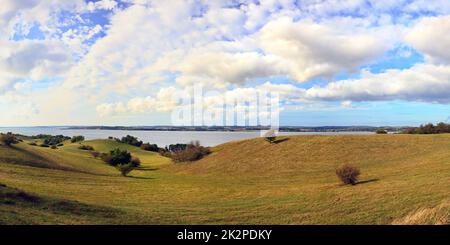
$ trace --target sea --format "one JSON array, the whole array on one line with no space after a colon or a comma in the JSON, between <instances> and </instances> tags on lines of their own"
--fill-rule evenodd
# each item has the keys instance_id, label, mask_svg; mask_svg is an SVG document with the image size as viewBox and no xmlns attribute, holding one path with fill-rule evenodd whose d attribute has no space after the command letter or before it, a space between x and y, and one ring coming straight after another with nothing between
<instances>
[{"instance_id":1,"label":"sea","mask_svg":"<svg viewBox=\"0 0 450 245\"><path fill-rule=\"evenodd\" d=\"M41 134L73 136L80 135L84 136L86 140L97 139L106 139L110 137L120 138L127 135L135 136L144 142L148 142L163 147L171 144L184 143L188 143L192 141L198 141L205 146L215 146L224 143L237 140L261 137L261 131L163 131L131 130L110 130L88 129L70 129L66 127L0 127L0 132L5 133L10 132L29 136ZM290 135L334 135L357 134L373 134L373 132L358 131L346 132L279 132L279 136Z\"/></svg>"}]
</instances>

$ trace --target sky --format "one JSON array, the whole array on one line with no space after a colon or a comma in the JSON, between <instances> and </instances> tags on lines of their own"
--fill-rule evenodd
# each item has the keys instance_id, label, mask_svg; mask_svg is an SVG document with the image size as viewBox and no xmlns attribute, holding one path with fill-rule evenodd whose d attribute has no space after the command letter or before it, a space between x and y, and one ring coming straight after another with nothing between
<instances>
[{"instance_id":1,"label":"sky","mask_svg":"<svg viewBox=\"0 0 450 245\"><path fill-rule=\"evenodd\" d=\"M208 106L214 106L225 96L246 98L257 92L277 92L280 96L280 124L296 126L321 126L328 125L413 126L429 122L449 122L450 112L450 1L444 0L278 0L243 1L235 0L172 0L162 1L140 0L2 0L0 7L0 126L91 125L171 125L171 113L178 102L173 95L189 93L196 86L202 86L204 91L216 91L205 98Z\"/></svg>"}]
</instances>

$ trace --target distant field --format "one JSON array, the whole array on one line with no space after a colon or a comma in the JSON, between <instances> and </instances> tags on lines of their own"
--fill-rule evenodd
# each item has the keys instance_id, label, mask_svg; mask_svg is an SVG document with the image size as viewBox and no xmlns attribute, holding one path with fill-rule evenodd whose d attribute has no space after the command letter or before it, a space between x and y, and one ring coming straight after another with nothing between
<instances>
[{"instance_id":1,"label":"distant field","mask_svg":"<svg viewBox=\"0 0 450 245\"><path fill-rule=\"evenodd\" d=\"M142 160L142 168L131 172L130 177L122 177L114 168L91 156L88 152L78 149L79 144L66 142L64 146L56 150L29 145L25 142L10 147L0 146L0 183L7 186L0 186L0 223L13 224L226 224L433 224L450 223L450 134L434 135L368 135L300 136L281 137L278 143L272 145L260 138L227 143L213 148L213 153L198 162L174 164L168 158L110 140L98 140L81 142L94 147L96 151L105 152L117 147L128 150ZM361 168L360 183L354 186L343 186L336 177L334 169L345 162ZM39 200L24 198L29 195Z\"/></svg>"}]
</instances>

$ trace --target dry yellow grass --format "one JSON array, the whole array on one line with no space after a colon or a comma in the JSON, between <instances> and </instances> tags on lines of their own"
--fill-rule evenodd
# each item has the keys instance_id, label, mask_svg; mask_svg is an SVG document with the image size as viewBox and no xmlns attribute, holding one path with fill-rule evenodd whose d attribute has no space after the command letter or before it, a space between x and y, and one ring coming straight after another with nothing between
<instances>
[{"instance_id":1,"label":"dry yellow grass","mask_svg":"<svg viewBox=\"0 0 450 245\"><path fill-rule=\"evenodd\" d=\"M409 214L405 217L394 221L393 224L410 225L416 225L423 224L434 225L432 224L443 225L450 224L450 200L447 200L434 207L428 208L421 208L418 210Z\"/></svg>"}]
</instances>

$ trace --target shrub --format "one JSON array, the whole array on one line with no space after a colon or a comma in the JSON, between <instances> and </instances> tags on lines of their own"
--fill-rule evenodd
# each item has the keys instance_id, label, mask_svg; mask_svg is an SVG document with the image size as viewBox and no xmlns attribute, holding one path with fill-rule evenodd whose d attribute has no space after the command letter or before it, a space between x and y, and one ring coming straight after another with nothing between
<instances>
[{"instance_id":1,"label":"shrub","mask_svg":"<svg viewBox=\"0 0 450 245\"><path fill-rule=\"evenodd\" d=\"M96 151L92 151L91 154L94 158L98 158L100 155L100 153Z\"/></svg>"},{"instance_id":2,"label":"shrub","mask_svg":"<svg viewBox=\"0 0 450 245\"><path fill-rule=\"evenodd\" d=\"M378 129L376 132L376 134L387 134L388 132L386 130L382 129Z\"/></svg>"},{"instance_id":3,"label":"shrub","mask_svg":"<svg viewBox=\"0 0 450 245\"><path fill-rule=\"evenodd\" d=\"M53 136L51 135L47 135L39 134L41 135L32 136L33 139L41 139L45 140L42 142L47 145L57 145L61 143L66 140L71 139L71 138L66 136L60 135Z\"/></svg>"},{"instance_id":4,"label":"shrub","mask_svg":"<svg viewBox=\"0 0 450 245\"><path fill-rule=\"evenodd\" d=\"M113 150L108 154L106 154L102 156L102 160L103 160L110 165L115 166L123 164L127 164L131 162L131 155L128 151L124 150L119 150L121 149L117 148Z\"/></svg>"},{"instance_id":5,"label":"shrub","mask_svg":"<svg viewBox=\"0 0 450 245\"><path fill-rule=\"evenodd\" d=\"M143 142L138 140L138 138L130 135L125 136L127 137L122 137L122 138L119 142L135 146L140 147L143 143Z\"/></svg>"},{"instance_id":6,"label":"shrub","mask_svg":"<svg viewBox=\"0 0 450 245\"><path fill-rule=\"evenodd\" d=\"M84 136L73 136L71 140L72 143L83 141L85 140Z\"/></svg>"},{"instance_id":7,"label":"shrub","mask_svg":"<svg viewBox=\"0 0 450 245\"><path fill-rule=\"evenodd\" d=\"M179 150L175 151L170 154L170 158L175 162L184 162L195 161L200 159L209 154L210 154L210 149L206 147L201 146L199 142L197 140L196 142L192 142L189 144L187 146L184 150Z\"/></svg>"},{"instance_id":8,"label":"shrub","mask_svg":"<svg viewBox=\"0 0 450 245\"><path fill-rule=\"evenodd\" d=\"M46 147L45 148L51 147L47 144L43 143L38 146L42 147Z\"/></svg>"},{"instance_id":9,"label":"shrub","mask_svg":"<svg viewBox=\"0 0 450 245\"><path fill-rule=\"evenodd\" d=\"M265 137L266 141L267 141L272 144L273 143L276 141L276 137L274 136L267 136L269 137Z\"/></svg>"},{"instance_id":10,"label":"shrub","mask_svg":"<svg viewBox=\"0 0 450 245\"><path fill-rule=\"evenodd\" d=\"M10 146L10 145L18 143L18 141L15 135L9 132L6 134L0 134L0 141L3 145Z\"/></svg>"},{"instance_id":11,"label":"shrub","mask_svg":"<svg viewBox=\"0 0 450 245\"><path fill-rule=\"evenodd\" d=\"M187 148L188 144L173 144L169 145L168 149L165 149L171 152L175 152L181 150L185 150Z\"/></svg>"},{"instance_id":12,"label":"shrub","mask_svg":"<svg viewBox=\"0 0 450 245\"><path fill-rule=\"evenodd\" d=\"M436 129L434 125L431 123L429 123L425 125L421 125L418 130L418 133L421 134L432 134L436 133Z\"/></svg>"},{"instance_id":13,"label":"shrub","mask_svg":"<svg viewBox=\"0 0 450 245\"><path fill-rule=\"evenodd\" d=\"M446 123L441 122L437 124L435 128L437 134L438 133L449 133L450 131L450 124L446 124Z\"/></svg>"},{"instance_id":14,"label":"shrub","mask_svg":"<svg viewBox=\"0 0 450 245\"><path fill-rule=\"evenodd\" d=\"M349 184L354 185L357 183L358 176L360 175L360 172L358 168L352 166L350 165L346 164L336 169L336 174L341 181L345 184Z\"/></svg>"},{"instance_id":15,"label":"shrub","mask_svg":"<svg viewBox=\"0 0 450 245\"><path fill-rule=\"evenodd\" d=\"M417 129L415 128L409 128L405 129L401 132L404 134L415 134L417 133Z\"/></svg>"},{"instance_id":16,"label":"shrub","mask_svg":"<svg viewBox=\"0 0 450 245\"><path fill-rule=\"evenodd\" d=\"M53 145L49 148L53 149L57 149L57 146Z\"/></svg>"},{"instance_id":17,"label":"shrub","mask_svg":"<svg viewBox=\"0 0 450 245\"><path fill-rule=\"evenodd\" d=\"M80 145L78 148L82 150L91 151L95 150L94 149L92 146L86 145Z\"/></svg>"},{"instance_id":18,"label":"shrub","mask_svg":"<svg viewBox=\"0 0 450 245\"><path fill-rule=\"evenodd\" d=\"M264 134L265 140L272 144L273 143L276 141L276 134L275 130L272 129L268 131Z\"/></svg>"},{"instance_id":19,"label":"shrub","mask_svg":"<svg viewBox=\"0 0 450 245\"><path fill-rule=\"evenodd\" d=\"M132 163L128 163L126 164L119 164L115 166L117 170L119 170L122 176L127 176L131 171L135 169L135 168Z\"/></svg>"},{"instance_id":20,"label":"shrub","mask_svg":"<svg viewBox=\"0 0 450 245\"><path fill-rule=\"evenodd\" d=\"M402 133L409 134L433 134L446 133L450 133L450 124L446 124L446 123L441 122L435 125L434 125L431 123L426 124L424 125L420 125L420 127L418 127L408 128L402 131Z\"/></svg>"},{"instance_id":21,"label":"shrub","mask_svg":"<svg viewBox=\"0 0 450 245\"><path fill-rule=\"evenodd\" d=\"M187 149L183 150L180 150L172 153L171 155L171 159L175 162L186 162L199 160L201 158L201 154L198 152L192 149Z\"/></svg>"},{"instance_id":22,"label":"shrub","mask_svg":"<svg viewBox=\"0 0 450 245\"><path fill-rule=\"evenodd\" d=\"M104 161L104 162L109 164L109 163L111 160L111 155L107 153L100 153L100 156L99 156L102 161Z\"/></svg>"},{"instance_id":23,"label":"shrub","mask_svg":"<svg viewBox=\"0 0 450 245\"><path fill-rule=\"evenodd\" d=\"M141 163L140 159L136 157L132 157L130 163L135 167L139 167Z\"/></svg>"},{"instance_id":24,"label":"shrub","mask_svg":"<svg viewBox=\"0 0 450 245\"><path fill-rule=\"evenodd\" d=\"M30 142L29 145L33 146L37 146L38 145L34 142Z\"/></svg>"},{"instance_id":25,"label":"shrub","mask_svg":"<svg viewBox=\"0 0 450 245\"><path fill-rule=\"evenodd\" d=\"M162 156L171 158L171 152L166 149L160 149L159 152L160 155Z\"/></svg>"},{"instance_id":26,"label":"shrub","mask_svg":"<svg viewBox=\"0 0 450 245\"><path fill-rule=\"evenodd\" d=\"M61 147L65 145L61 143L56 146Z\"/></svg>"},{"instance_id":27,"label":"shrub","mask_svg":"<svg viewBox=\"0 0 450 245\"><path fill-rule=\"evenodd\" d=\"M146 143L141 145L141 149L146 151L159 152L160 149L157 144L154 144Z\"/></svg>"}]
</instances>

